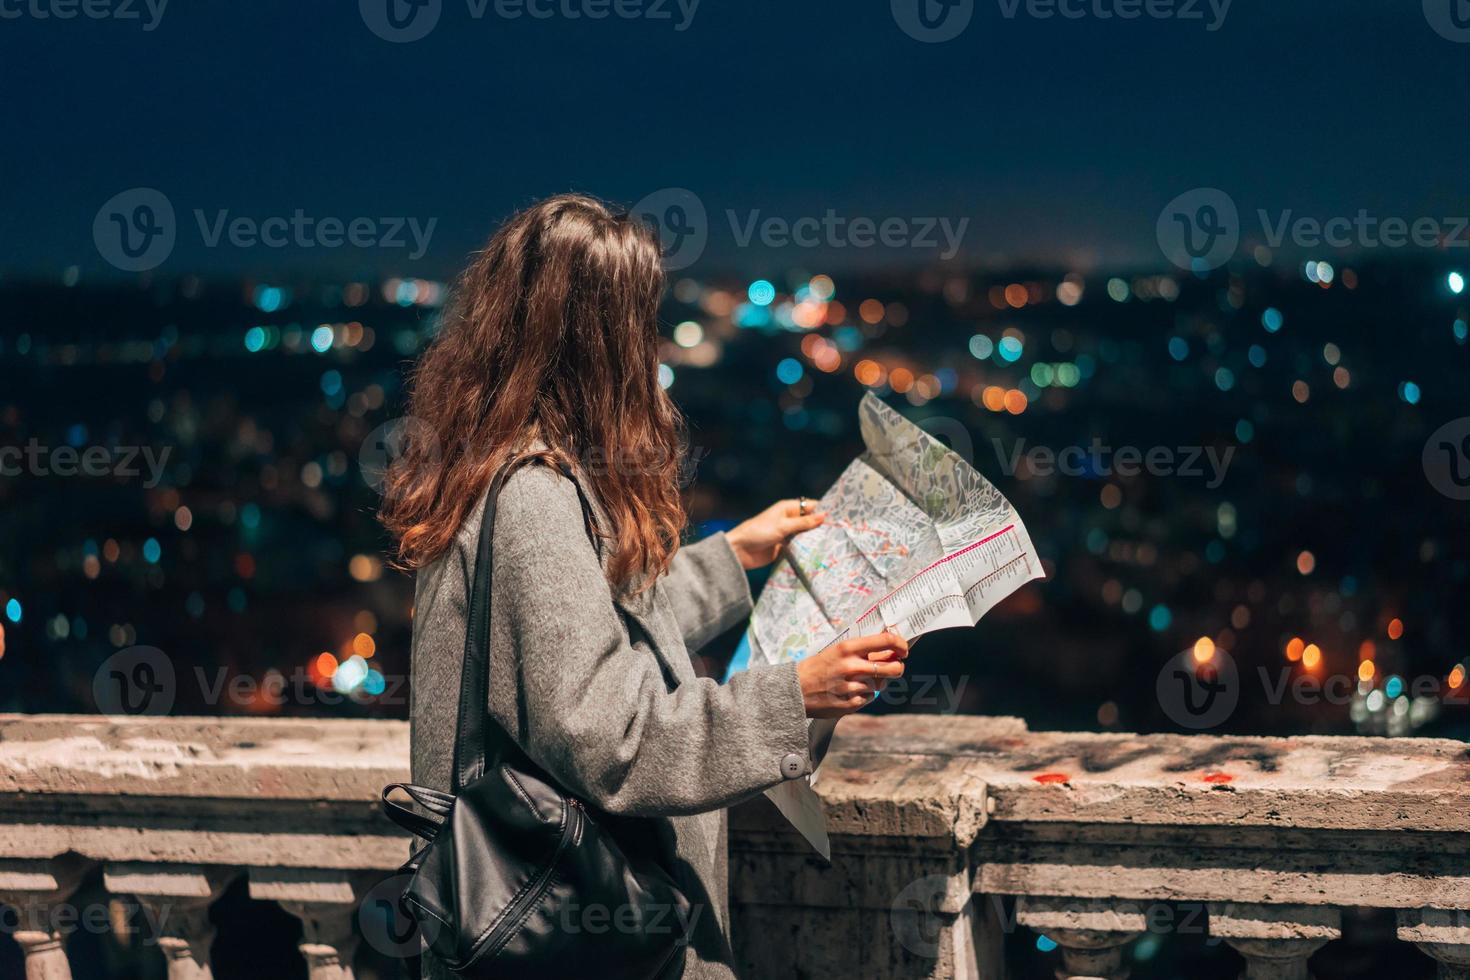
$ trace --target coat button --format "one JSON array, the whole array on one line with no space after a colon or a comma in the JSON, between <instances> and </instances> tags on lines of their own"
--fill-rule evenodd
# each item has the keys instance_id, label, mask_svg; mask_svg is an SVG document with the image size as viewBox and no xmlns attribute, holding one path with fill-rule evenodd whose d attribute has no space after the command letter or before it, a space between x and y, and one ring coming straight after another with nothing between
<instances>
[{"instance_id":1,"label":"coat button","mask_svg":"<svg viewBox=\"0 0 1470 980\"><path fill-rule=\"evenodd\" d=\"M805 759L797 753L789 753L781 760L781 769L783 777L787 779L795 779L805 774Z\"/></svg>"}]
</instances>

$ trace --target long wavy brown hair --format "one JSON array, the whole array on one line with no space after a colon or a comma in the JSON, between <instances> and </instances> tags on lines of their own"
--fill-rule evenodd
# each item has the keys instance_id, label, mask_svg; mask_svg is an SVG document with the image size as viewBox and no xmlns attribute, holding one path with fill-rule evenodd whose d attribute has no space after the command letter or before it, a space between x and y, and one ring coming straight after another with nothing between
<instances>
[{"instance_id":1,"label":"long wavy brown hair","mask_svg":"<svg viewBox=\"0 0 1470 980\"><path fill-rule=\"evenodd\" d=\"M589 196L566 194L546 199L508 219L470 263L453 290L438 333L411 376L406 443L386 474L380 518L396 539L399 565L419 569L444 553L503 461L528 451L535 439L550 447L541 455L580 466L607 516L598 532L613 545L606 575L615 588L639 592L669 567L685 521L679 489L683 426L679 413L658 382L657 313L664 286L660 247L653 229Z\"/></svg>"}]
</instances>

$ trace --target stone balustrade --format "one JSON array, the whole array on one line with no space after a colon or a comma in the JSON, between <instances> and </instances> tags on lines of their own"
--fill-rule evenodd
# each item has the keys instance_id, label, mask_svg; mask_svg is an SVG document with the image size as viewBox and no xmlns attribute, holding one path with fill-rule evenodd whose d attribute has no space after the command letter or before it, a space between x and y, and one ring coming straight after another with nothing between
<instances>
[{"instance_id":1,"label":"stone balustrade","mask_svg":"<svg viewBox=\"0 0 1470 980\"><path fill-rule=\"evenodd\" d=\"M99 865L108 892L133 897L144 909L166 907L160 944L171 980L209 980L212 931L206 911L225 886L243 875L252 898L275 902L303 922L302 952L313 980L350 979L358 904L373 884L392 874L409 856L410 839L378 813L381 786L407 775L408 727L399 722L172 718L101 719L93 716L0 716L0 901L16 909L17 939L26 953L27 980L67 980L70 975L54 908L66 903L85 875Z\"/></svg>"},{"instance_id":2,"label":"stone balustrade","mask_svg":"<svg viewBox=\"0 0 1470 980\"><path fill-rule=\"evenodd\" d=\"M1288 739L1158 735L1031 733L1016 719L910 715L845 719L817 779L833 839L832 865L825 865L763 808L745 806L734 815L731 846L736 933L783 934L799 921L803 940L788 946L741 944L752 975L781 975L777 965L795 955L801 975L996 978L1006 975L1002 947L1008 935L1032 929L1060 947L1057 978L1118 980L1127 975L1125 948L1158 925L1151 918L1182 903L1204 908L1208 932L1241 953L1246 980L1305 980L1309 956L1341 934L1342 910L1394 909L1399 939L1433 957L1443 980L1470 978L1470 745L1442 740L1310 737Z\"/></svg>"},{"instance_id":3,"label":"stone balustrade","mask_svg":"<svg viewBox=\"0 0 1470 980\"><path fill-rule=\"evenodd\" d=\"M1032 733L1017 719L909 715L845 719L817 781L832 835L833 862L824 862L760 799L736 809L731 819L731 900L737 955L752 978L808 976L1003 978L1016 944L1045 935L1058 978L1123 978L1135 939L1158 930L1156 912L1184 904L1201 910L1201 928L1239 952L1247 980L1308 977L1308 957L1343 934L1344 911L1392 910L1404 956L1429 955L1443 978L1470 978L1470 746L1437 740L1338 738L1285 739ZM87 880L160 913L158 943L171 980L212 978L210 904L242 877L252 898L276 903L303 923L300 950L312 980L347 980L358 941L417 948L391 932L365 937L360 910L409 855L409 840L377 812L380 786L406 776L407 726L393 722L175 718L120 718L0 715L0 898L25 957L27 980L68 980L67 936L54 913Z\"/></svg>"}]
</instances>

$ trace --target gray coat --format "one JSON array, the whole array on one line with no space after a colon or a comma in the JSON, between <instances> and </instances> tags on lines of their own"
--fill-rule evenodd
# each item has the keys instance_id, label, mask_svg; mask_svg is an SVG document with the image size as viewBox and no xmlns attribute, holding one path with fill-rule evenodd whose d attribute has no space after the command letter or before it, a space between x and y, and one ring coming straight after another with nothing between
<instances>
[{"instance_id":1,"label":"gray coat","mask_svg":"<svg viewBox=\"0 0 1470 980\"><path fill-rule=\"evenodd\" d=\"M734 977L729 941L725 808L758 793L807 766L807 721L794 664L753 669L724 684L696 676L689 653L750 614L751 599L743 569L721 533L679 550L668 574L638 598L615 597L586 531L576 489L564 476L534 463L515 471L501 493L494 532L489 711L524 751L569 791L605 811L657 851L692 902L684 976L693 980ZM417 575L412 652L411 757L413 782L448 791L467 612L482 506L475 506L448 552ZM426 976L448 976L441 966L430 963Z\"/></svg>"}]
</instances>

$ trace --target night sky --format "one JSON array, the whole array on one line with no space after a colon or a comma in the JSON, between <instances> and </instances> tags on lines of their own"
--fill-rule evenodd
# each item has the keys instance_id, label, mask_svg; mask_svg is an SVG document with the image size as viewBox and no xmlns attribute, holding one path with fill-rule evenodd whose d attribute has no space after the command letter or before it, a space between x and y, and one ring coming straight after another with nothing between
<instances>
[{"instance_id":1,"label":"night sky","mask_svg":"<svg viewBox=\"0 0 1470 980\"><path fill-rule=\"evenodd\" d=\"M117 275L93 246L92 221L105 200L133 186L161 189L178 211L181 230L161 274L376 273L447 276L508 211L543 195L574 188L627 204L664 186L693 189L710 213L710 243L698 268L758 272L781 266L911 263L933 257L922 250L737 247L726 214L773 216L969 217L962 260L1162 265L1153 229L1163 203L1195 186L1224 188L1250 217L1258 207L1307 215L1449 216L1470 213L1465 177L1470 154L1470 45L1440 36L1416 0L1236 1L1216 31L1207 2L1197 7L1204 20L1063 18L1006 17L1010 0L977 0L969 28L947 43L922 44L901 31L888 2L701 2L688 25L674 0L664 20L472 17L466 0L445 0L437 27L423 40L392 44L373 34L355 2L170 3L152 31L140 0L137 20L37 19L31 10L52 0L3 0L0 4L0 133L0 276L52 276L76 264L85 280ZM426 253L414 261L401 248L207 248L192 211L264 218L302 209L310 216L438 219Z\"/></svg>"}]
</instances>

